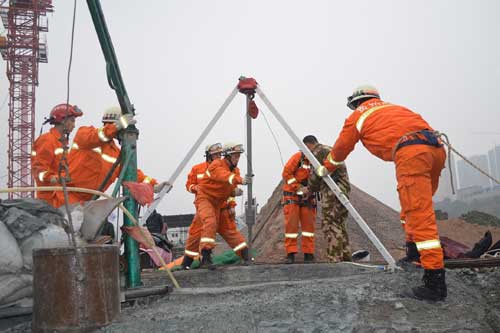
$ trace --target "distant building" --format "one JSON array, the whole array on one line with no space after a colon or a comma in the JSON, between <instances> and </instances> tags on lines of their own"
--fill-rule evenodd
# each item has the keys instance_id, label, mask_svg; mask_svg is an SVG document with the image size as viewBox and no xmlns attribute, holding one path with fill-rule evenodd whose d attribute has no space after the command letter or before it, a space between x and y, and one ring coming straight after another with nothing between
<instances>
[{"instance_id":1,"label":"distant building","mask_svg":"<svg viewBox=\"0 0 500 333\"><path fill-rule=\"evenodd\" d=\"M497 179L500 179L500 146L496 145L494 148L488 151L488 155L489 171L490 175ZM495 184L490 178L490 186L494 187L499 185Z\"/></svg>"},{"instance_id":2,"label":"distant building","mask_svg":"<svg viewBox=\"0 0 500 333\"><path fill-rule=\"evenodd\" d=\"M447 159L445 167L442 171L440 176L438 189L433 198L435 202L436 201L441 201L447 198L451 200L454 198L452 190L450 176L449 162ZM453 184L456 194L457 188L457 174L456 170L455 159L453 155L448 157L451 161L452 172L453 178Z\"/></svg>"},{"instance_id":3,"label":"distant building","mask_svg":"<svg viewBox=\"0 0 500 333\"><path fill-rule=\"evenodd\" d=\"M457 162L458 184L460 189L464 189L470 187L474 187L478 186L483 187L490 187L490 182L489 178L484 175L471 166L464 160L460 160ZM476 155L468 158L469 160L483 170L489 171L489 166L488 159L487 155Z\"/></svg>"}]
</instances>

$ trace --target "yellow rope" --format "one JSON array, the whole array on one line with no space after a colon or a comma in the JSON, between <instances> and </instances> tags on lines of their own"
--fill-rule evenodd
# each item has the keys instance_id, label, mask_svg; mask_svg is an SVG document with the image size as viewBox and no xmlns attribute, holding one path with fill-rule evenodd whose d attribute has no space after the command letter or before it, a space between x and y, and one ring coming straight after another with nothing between
<instances>
[{"instance_id":1,"label":"yellow rope","mask_svg":"<svg viewBox=\"0 0 500 333\"><path fill-rule=\"evenodd\" d=\"M144 232L139 226L138 222L132 214L120 203L119 207L124 213L132 222L135 226L139 227L138 229L144 239L150 244L147 245L152 248L154 253L164 269L167 273L172 282L176 288L180 288L180 286L165 262L155 247L155 243L150 243L148 238ZM64 187L60 186L44 186L40 187L18 187L14 188L0 189L0 193L26 192L39 191L62 191ZM95 190L83 188L75 187L67 187L67 190L71 192L75 192L92 194L96 194L105 197L109 199L113 199L113 197L105 193Z\"/></svg>"}]
</instances>

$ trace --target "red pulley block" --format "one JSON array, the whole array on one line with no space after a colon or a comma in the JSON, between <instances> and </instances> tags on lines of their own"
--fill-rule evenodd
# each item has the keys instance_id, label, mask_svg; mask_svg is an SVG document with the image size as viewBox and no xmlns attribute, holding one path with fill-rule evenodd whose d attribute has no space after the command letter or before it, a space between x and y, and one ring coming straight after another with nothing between
<instances>
[{"instance_id":1,"label":"red pulley block","mask_svg":"<svg viewBox=\"0 0 500 333\"><path fill-rule=\"evenodd\" d=\"M251 118L256 119L258 115L259 110L254 100L251 100L249 104L248 110L248 114L249 114Z\"/></svg>"}]
</instances>

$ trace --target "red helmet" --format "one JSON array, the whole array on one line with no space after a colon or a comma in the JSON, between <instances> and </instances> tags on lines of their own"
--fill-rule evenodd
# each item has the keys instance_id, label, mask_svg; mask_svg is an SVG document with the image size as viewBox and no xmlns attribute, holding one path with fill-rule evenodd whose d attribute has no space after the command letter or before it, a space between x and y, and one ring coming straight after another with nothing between
<instances>
[{"instance_id":1,"label":"red helmet","mask_svg":"<svg viewBox=\"0 0 500 333\"><path fill-rule=\"evenodd\" d=\"M56 105L51 111L48 119L46 119L45 123L49 122L51 124L56 124L61 123L68 117L79 117L83 115L83 112L76 105L72 105L64 103Z\"/></svg>"}]
</instances>

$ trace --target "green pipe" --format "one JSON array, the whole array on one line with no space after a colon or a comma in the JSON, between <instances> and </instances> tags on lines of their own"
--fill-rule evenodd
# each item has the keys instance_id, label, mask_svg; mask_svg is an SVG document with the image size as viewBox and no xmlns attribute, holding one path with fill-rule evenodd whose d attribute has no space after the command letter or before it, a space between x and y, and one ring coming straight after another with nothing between
<instances>
[{"instance_id":1,"label":"green pipe","mask_svg":"<svg viewBox=\"0 0 500 333\"><path fill-rule=\"evenodd\" d=\"M118 64L111 38L109 34L102 9L99 0L87 0L87 4L92 17L93 22L106 63L106 69L109 86L115 91L123 114L134 113L134 109L128 97ZM137 166L136 143L139 133L135 126L130 126L126 129L121 131L119 135L122 145L122 159L129 162L124 172L123 181L137 181ZM127 276L127 286L130 288L135 288L142 285L141 281L139 260L138 247L137 242L127 235L125 235L125 253L128 265ZM136 202L130 195L128 190L124 188L124 195L128 197L124 203L124 205L137 220L137 206ZM133 226L132 221L124 214L124 226Z\"/></svg>"},{"instance_id":2,"label":"green pipe","mask_svg":"<svg viewBox=\"0 0 500 333\"><path fill-rule=\"evenodd\" d=\"M121 170L117 181L115 185L114 189L112 193L112 197L116 197L118 193L125 174L125 172L130 162L131 156L133 155L129 154L128 153L127 159L123 165Z\"/></svg>"}]
</instances>

